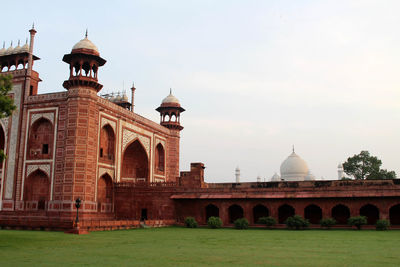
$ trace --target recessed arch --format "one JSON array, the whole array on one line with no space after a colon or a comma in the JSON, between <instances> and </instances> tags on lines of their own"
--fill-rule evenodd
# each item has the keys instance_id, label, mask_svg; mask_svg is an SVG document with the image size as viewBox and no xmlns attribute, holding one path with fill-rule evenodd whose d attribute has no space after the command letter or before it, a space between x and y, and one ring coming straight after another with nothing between
<instances>
[{"instance_id":1,"label":"recessed arch","mask_svg":"<svg viewBox=\"0 0 400 267\"><path fill-rule=\"evenodd\" d=\"M260 218L263 217L267 217L269 216L269 212L268 208L261 204L259 204L253 207L253 221L256 225L257 224Z\"/></svg>"},{"instance_id":2,"label":"recessed arch","mask_svg":"<svg viewBox=\"0 0 400 267\"><path fill-rule=\"evenodd\" d=\"M27 177L24 184L24 200L30 202L37 202L37 210L43 210L46 208L46 204L50 197L50 186L49 177L44 172L40 170L36 170Z\"/></svg>"},{"instance_id":3,"label":"recessed arch","mask_svg":"<svg viewBox=\"0 0 400 267\"><path fill-rule=\"evenodd\" d=\"M121 169L122 180L131 181L135 182L138 181L148 181L149 177L149 168L148 157L146 151L144 147L138 139L136 139L129 144L128 144L123 154L123 157Z\"/></svg>"},{"instance_id":4,"label":"recessed arch","mask_svg":"<svg viewBox=\"0 0 400 267\"><path fill-rule=\"evenodd\" d=\"M165 151L163 146L160 142L156 147L155 152L155 168L156 172L163 174L165 171Z\"/></svg>"},{"instance_id":5,"label":"recessed arch","mask_svg":"<svg viewBox=\"0 0 400 267\"><path fill-rule=\"evenodd\" d=\"M318 206L314 204L311 204L306 207L304 211L304 218L310 220L308 221L312 224L319 224L321 219L322 219L322 209Z\"/></svg>"},{"instance_id":6,"label":"recessed arch","mask_svg":"<svg viewBox=\"0 0 400 267\"><path fill-rule=\"evenodd\" d=\"M31 126L29 130L27 157L29 159L50 159L52 156L52 150L54 137L53 124L46 118L42 117L42 118L36 120Z\"/></svg>"},{"instance_id":7,"label":"recessed arch","mask_svg":"<svg viewBox=\"0 0 400 267\"><path fill-rule=\"evenodd\" d=\"M400 204L399 204L392 206L389 210L389 212L390 224L395 225L400 225Z\"/></svg>"},{"instance_id":8,"label":"recessed arch","mask_svg":"<svg viewBox=\"0 0 400 267\"><path fill-rule=\"evenodd\" d=\"M362 216L366 216L369 225L375 225L377 221L378 219L379 221L379 209L374 205L370 204L366 204L360 208L360 215Z\"/></svg>"},{"instance_id":9,"label":"recessed arch","mask_svg":"<svg viewBox=\"0 0 400 267\"><path fill-rule=\"evenodd\" d=\"M232 205L231 205L228 210L229 216L229 221L230 223L234 223L235 220L239 219L244 217L244 212L242 207L236 204Z\"/></svg>"},{"instance_id":10,"label":"recessed arch","mask_svg":"<svg viewBox=\"0 0 400 267\"><path fill-rule=\"evenodd\" d=\"M205 207L206 215L206 223L210 217L219 217L219 209L216 205L212 204L210 204Z\"/></svg>"},{"instance_id":11,"label":"recessed arch","mask_svg":"<svg viewBox=\"0 0 400 267\"><path fill-rule=\"evenodd\" d=\"M332 208L331 213L332 218L336 220L336 223L340 225L344 225L347 224L347 221L350 217L350 210L347 206L342 204L338 204Z\"/></svg>"},{"instance_id":12,"label":"recessed arch","mask_svg":"<svg viewBox=\"0 0 400 267\"><path fill-rule=\"evenodd\" d=\"M106 173L99 178L97 185L97 193L98 211L100 212L104 212L111 211L113 200L113 185L112 178Z\"/></svg>"},{"instance_id":13,"label":"recessed arch","mask_svg":"<svg viewBox=\"0 0 400 267\"><path fill-rule=\"evenodd\" d=\"M278 220L280 224L283 224L286 220L288 218L295 215L295 209L291 206L287 204L283 204L285 205L280 206L278 210Z\"/></svg>"},{"instance_id":14,"label":"recessed arch","mask_svg":"<svg viewBox=\"0 0 400 267\"><path fill-rule=\"evenodd\" d=\"M114 131L110 124L105 124L101 129L100 136L99 157L99 159L108 162L114 162L115 156L115 136Z\"/></svg>"}]
</instances>

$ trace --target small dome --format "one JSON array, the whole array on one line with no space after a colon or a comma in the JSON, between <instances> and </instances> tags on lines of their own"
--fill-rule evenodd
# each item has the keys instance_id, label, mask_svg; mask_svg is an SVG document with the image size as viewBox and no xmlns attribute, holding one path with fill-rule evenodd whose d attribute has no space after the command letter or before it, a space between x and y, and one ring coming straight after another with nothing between
<instances>
[{"instance_id":1,"label":"small dome","mask_svg":"<svg viewBox=\"0 0 400 267\"><path fill-rule=\"evenodd\" d=\"M26 44L21 47L20 49L20 53L28 53L29 51L29 46L27 42Z\"/></svg>"},{"instance_id":2,"label":"small dome","mask_svg":"<svg viewBox=\"0 0 400 267\"><path fill-rule=\"evenodd\" d=\"M9 48L5 51L4 55L10 55L14 53L14 48L12 47L12 43Z\"/></svg>"},{"instance_id":3,"label":"small dome","mask_svg":"<svg viewBox=\"0 0 400 267\"><path fill-rule=\"evenodd\" d=\"M338 166L339 169L343 169L343 164L339 163Z\"/></svg>"},{"instance_id":4,"label":"small dome","mask_svg":"<svg viewBox=\"0 0 400 267\"><path fill-rule=\"evenodd\" d=\"M279 175L275 172L275 174L271 177L271 181L280 181L281 179Z\"/></svg>"},{"instance_id":5,"label":"small dome","mask_svg":"<svg viewBox=\"0 0 400 267\"><path fill-rule=\"evenodd\" d=\"M170 93L167 97L162 100L162 104L168 104L166 103L180 104L178 99L170 92Z\"/></svg>"},{"instance_id":6,"label":"small dome","mask_svg":"<svg viewBox=\"0 0 400 267\"><path fill-rule=\"evenodd\" d=\"M4 55L6 51L5 46L4 48L4 44L3 43L3 48L0 49L0 56Z\"/></svg>"},{"instance_id":7,"label":"small dome","mask_svg":"<svg viewBox=\"0 0 400 267\"><path fill-rule=\"evenodd\" d=\"M17 47L15 47L13 53L16 54L21 53L22 46L21 48L19 41Z\"/></svg>"},{"instance_id":8,"label":"small dome","mask_svg":"<svg viewBox=\"0 0 400 267\"><path fill-rule=\"evenodd\" d=\"M293 153L281 164L280 169L282 179L290 181L300 180L304 180L304 178L308 173L308 167L306 162L301 158L293 151Z\"/></svg>"},{"instance_id":9,"label":"small dome","mask_svg":"<svg viewBox=\"0 0 400 267\"><path fill-rule=\"evenodd\" d=\"M122 101L127 102L128 102L128 98L126 94L124 94L121 98Z\"/></svg>"},{"instance_id":10,"label":"small dome","mask_svg":"<svg viewBox=\"0 0 400 267\"><path fill-rule=\"evenodd\" d=\"M99 53L98 48L87 38L87 34L86 32L85 38L81 40L73 46L71 53L75 50L79 49L83 49L92 50L96 52L97 54Z\"/></svg>"},{"instance_id":11,"label":"small dome","mask_svg":"<svg viewBox=\"0 0 400 267\"><path fill-rule=\"evenodd\" d=\"M309 171L307 175L304 179L306 181L311 181L315 180L315 176L312 174L310 170Z\"/></svg>"}]
</instances>

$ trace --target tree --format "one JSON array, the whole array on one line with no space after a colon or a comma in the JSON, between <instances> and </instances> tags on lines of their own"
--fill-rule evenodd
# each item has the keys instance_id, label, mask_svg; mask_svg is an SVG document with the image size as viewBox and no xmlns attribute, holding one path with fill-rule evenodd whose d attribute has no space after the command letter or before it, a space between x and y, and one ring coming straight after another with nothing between
<instances>
[{"instance_id":1,"label":"tree","mask_svg":"<svg viewBox=\"0 0 400 267\"><path fill-rule=\"evenodd\" d=\"M393 171L388 171L385 169L381 169L382 162L377 157L371 156L368 151L361 151L360 154L349 157L345 163L343 164L344 172L349 175L353 176L356 180L369 179L395 179L397 174Z\"/></svg>"},{"instance_id":2,"label":"tree","mask_svg":"<svg viewBox=\"0 0 400 267\"><path fill-rule=\"evenodd\" d=\"M0 119L2 118L9 117L16 108L16 107L13 100L9 95L9 94L12 89L12 75L0 75ZM0 162L1 162L5 159L5 155L3 150L0 150Z\"/></svg>"}]
</instances>

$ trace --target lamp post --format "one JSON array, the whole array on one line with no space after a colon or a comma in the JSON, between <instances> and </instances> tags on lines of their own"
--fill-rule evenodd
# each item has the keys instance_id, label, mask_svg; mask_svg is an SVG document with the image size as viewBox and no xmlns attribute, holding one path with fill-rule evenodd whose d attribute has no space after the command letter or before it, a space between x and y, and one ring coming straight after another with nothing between
<instances>
[{"instance_id":1,"label":"lamp post","mask_svg":"<svg viewBox=\"0 0 400 267\"><path fill-rule=\"evenodd\" d=\"M79 219L79 209L81 205L81 201L79 197L78 197L75 202L75 206L77 211L76 218L76 224L78 227Z\"/></svg>"}]
</instances>

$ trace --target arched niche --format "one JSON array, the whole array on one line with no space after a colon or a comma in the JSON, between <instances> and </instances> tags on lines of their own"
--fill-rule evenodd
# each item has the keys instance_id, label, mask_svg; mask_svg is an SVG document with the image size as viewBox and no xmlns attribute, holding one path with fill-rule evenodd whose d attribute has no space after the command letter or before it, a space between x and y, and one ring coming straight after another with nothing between
<instances>
[{"instance_id":1,"label":"arched niche","mask_svg":"<svg viewBox=\"0 0 400 267\"><path fill-rule=\"evenodd\" d=\"M331 211L332 218L334 218L335 219L337 224L342 225L348 224L347 223L347 221L350 217L350 209L346 206L342 204L338 204L332 208L332 213Z\"/></svg>"},{"instance_id":2,"label":"arched niche","mask_svg":"<svg viewBox=\"0 0 400 267\"><path fill-rule=\"evenodd\" d=\"M308 219L311 224L319 224L321 219L322 219L322 209L318 206L314 204L311 204L306 207L304 211L304 215L305 219Z\"/></svg>"},{"instance_id":3,"label":"arched niche","mask_svg":"<svg viewBox=\"0 0 400 267\"><path fill-rule=\"evenodd\" d=\"M212 204L210 204L205 207L206 215L206 223L210 217L219 217L219 208L216 206Z\"/></svg>"},{"instance_id":4,"label":"arched niche","mask_svg":"<svg viewBox=\"0 0 400 267\"><path fill-rule=\"evenodd\" d=\"M97 193L98 211L101 212L109 212L112 210L113 196L113 185L112 178L107 174L103 174L99 179L97 185Z\"/></svg>"},{"instance_id":5,"label":"arched niche","mask_svg":"<svg viewBox=\"0 0 400 267\"><path fill-rule=\"evenodd\" d=\"M253 220L255 224L259 223L259 219L262 217L267 217L269 216L269 212L268 208L261 204L259 204L253 207Z\"/></svg>"},{"instance_id":6,"label":"arched niche","mask_svg":"<svg viewBox=\"0 0 400 267\"><path fill-rule=\"evenodd\" d=\"M27 153L27 159L50 159L52 156L54 135L53 126L49 120L45 118L40 118L33 123L29 130L29 134L27 148L28 146Z\"/></svg>"},{"instance_id":7,"label":"arched niche","mask_svg":"<svg viewBox=\"0 0 400 267\"><path fill-rule=\"evenodd\" d=\"M140 181L148 181L149 177L149 163L147 154L143 145L137 139L127 146L123 154L123 157L121 169L121 175L122 181L131 181L135 182Z\"/></svg>"},{"instance_id":8,"label":"arched niche","mask_svg":"<svg viewBox=\"0 0 400 267\"><path fill-rule=\"evenodd\" d=\"M165 151L163 146L160 142L156 147L155 152L155 168L156 172L160 174L164 174L165 172Z\"/></svg>"},{"instance_id":9,"label":"arched niche","mask_svg":"<svg viewBox=\"0 0 400 267\"><path fill-rule=\"evenodd\" d=\"M244 217L244 212L242 207L236 204L232 205L231 205L228 210L229 216L229 221L230 223L234 223L235 220L239 219Z\"/></svg>"},{"instance_id":10,"label":"arched niche","mask_svg":"<svg viewBox=\"0 0 400 267\"><path fill-rule=\"evenodd\" d=\"M377 221L378 219L379 221L379 210L376 206L371 204L369 204L362 206L360 209L360 215L362 216L366 216L367 218L368 225L375 225Z\"/></svg>"},{"instance_id":11,"label":"arched niche","mask_svg":"<svg viewBox=\"0 0 400 267\"><path fill-rule=\"evenodd\" d=\"M99 156L99 160L104 161L109 163L113 163L115 158L115 136L113 128L108 124L106 124L101 128L100 135Z\"/></svg>"},{"instance_id":12,"label":"arched niche","mask_svg":"<svg viewBox=\"0 0 400 267\"><path fill-rule=\"evenodd\" d=\"M286 219L295 215L295 209L291 206L287 204L283 204L285 205L280 206L278 210L278 215L279 223L282 224L286 221Z\"/></svg>"},{"instance_id":13,"label":"arched niche","mask_svg":"<svg viewBox=\"0 0 400 267\"><path fill-rule=\"evenodd\" d=\"M37 208L38 210L42 210L46 209L46 204L48 200L49 202L50 196L50 183L49 178L46 173L40 170L36 170L27 177L24 183L24 200L27 202L36 202Z\"/></svg>"}]
</instances>

